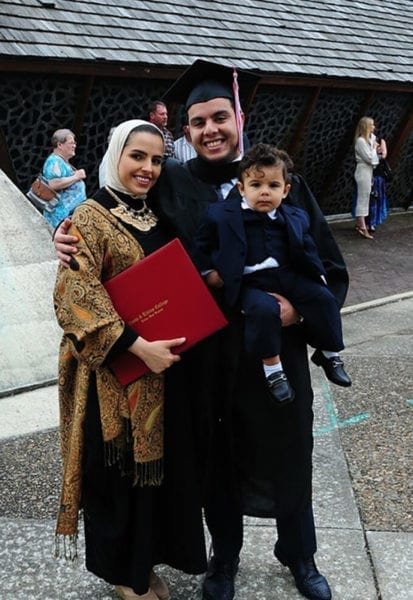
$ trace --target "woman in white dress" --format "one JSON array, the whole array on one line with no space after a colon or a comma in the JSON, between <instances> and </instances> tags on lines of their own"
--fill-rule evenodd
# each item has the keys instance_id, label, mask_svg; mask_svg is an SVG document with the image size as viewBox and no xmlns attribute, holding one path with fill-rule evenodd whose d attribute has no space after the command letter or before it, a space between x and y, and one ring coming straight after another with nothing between
<instances>
[{"instance_id":1,"label":"woman in white dress","mask_svg":"<svg viewBox=\"0 0 413 600\"><path fill-rule=\"evenodd\" d=\"M355 208L356 226L356 231L363 237L369 239L375 239L368 231L365 220L369 213L369 206L373 177L373 167L378 164L379 160L377 152L377 143L374 136L372 144L371 141L371 136L374 132L375 127L374 120L370 117L362 117L357 126L355 136L355 154L356 162L355 179L357 187Z\"/></svg>"}]
</instances>

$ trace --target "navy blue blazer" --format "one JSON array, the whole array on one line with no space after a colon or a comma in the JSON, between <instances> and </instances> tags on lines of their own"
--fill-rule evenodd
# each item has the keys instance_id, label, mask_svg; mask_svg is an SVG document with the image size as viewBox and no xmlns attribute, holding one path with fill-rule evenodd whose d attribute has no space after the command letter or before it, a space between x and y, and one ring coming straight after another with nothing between
<instances>
[{"instance_id":1,"label":"navy blue blazer","mask_svg":"<svg viewBox=\"0 0 413 600\"><path fill-rule=\"evenodd\" d=\"M235 304L239 296L247 253L245 229L241 204L238 197L233 200L228 200L211 204L203 218L195 236L192 255L194 262L200 271L214 269L218 271L225 284L225 293L227 302L231 305ZM309 232L310 226L308 214L304 210L297 207L285 204L281 204L277 210L281 213L285 220L288 240L290 261L293 269L321 283L321 275L327 275L325 271L314 241Z\"/></svg>"}]
</instances>

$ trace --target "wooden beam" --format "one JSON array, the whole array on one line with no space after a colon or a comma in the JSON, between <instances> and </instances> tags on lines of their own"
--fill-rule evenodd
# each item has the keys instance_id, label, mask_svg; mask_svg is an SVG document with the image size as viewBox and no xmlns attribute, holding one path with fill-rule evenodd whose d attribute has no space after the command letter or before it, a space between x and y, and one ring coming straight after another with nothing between
<instances>
[{"instance_id":1,"label":"wooden beam","mask_svg":"<svg viewBox=\"0 0 413 600\"><path fill-rule=\"evenodd\" d=\"M82 91L79 97L77 105L75 117L74 116L73 131L77 139L79 139L81 135L87 109L88 104L93 87L95 78L94 75L86 78L82 87Z\"/></svg>"},{"instance_id":2,"label":"wooden beam","mask_svg":"<svg viewBox=\"0 0 413 600\"><path fill-rule=\"evenodd\" d=\"M318 87L336 89L367 90L388 91L402 92L409 93L413 93L413 86L411 82L406 83L394 81L394 82L366 80L355 78L317 77L313 76L303 77L262 74L261 85L276 85L304 87Z\"/></svg>"},{"instance_id":3,"label":"wooden beam","mask_svg":"<svg viewBox=\"0 0 413 600\"><path fill-rule=\"evenodd\" d=\"M111 62L102 60L90 61L69 61L30 59L8 59L0 58L0 72L26 73L32 75L35 73L59 75L74 75L108 77L123 78L146 79L166 79L173 80L180 76L184 69L180 68L166 67L155 65L154 66L140 63L133 63Z\"/></svg>"},{"instance_id":4,"label":"wooden beam","mask_svg":"<svg viewBox=\"0 0 413 600\"><path fill-rule=\"evenodd\" d=\"M173 80L180 76L186 67L179 67L131 62L120 62L100 60L90 61L72 60L74 61L47 59L9 58L2 57L0 61L0 72L25 72L29 74L38 73L44 73L62 75L93 75L101 77L137 78L152 79L166 79ZM353 89L362 90L366 89L413 93L413 82L388 81L372 80L344 77L316 76L291 76L283 74L255 72L262 77L261 85L272 85L308 87L318 87L338 89Z\"/></svg>"},{"instance_id":5,"label":"wooden beam","mask_svg":"<svg viewBox=\"0 0 413 600\"><path fill-rule=\"evenodd\" d=\"M369 113L368 109L376 93L372 90L367 92L363 101L359 109L352 122L351 122L343 139L340 143L337 150L332 167L328 171L328 173L321 187L321 191L319 197L320 203L325 198L333 182L336 180L342 164L348 153L350 147L353 146L355 131L360 118Z\"/></svg>"},{"instance_id":6,"label":"wooden beam","mask_svg":"<svg viewBox=\"0 0 413 600\"><path fill-rule=\"evenodd\" d=\"M7 141L2 128L0 128L0 167L7 176L17 185L17 180L16 175L8 150Z\"/></svg>"},{"instance_id":7,"label":"wooden beam","mask_svg":"<svg viewBox=\"0 0 413 600\"><path fill-rule=\"evenodd\" d=\"M388 149L388 154L387 159L392 167L395 165L400 152L404 146L413 128L413 98L410 104L396 131L396 133L394 137L394 141Z\"/></svg>"},{"instance_id":8,"label":"wooden beam","mask_svg":"<svg viewBox=\"0 0 413 600\"><path fill-rule=\"evenodd\" d=\"M292 137L292 141L287 146L287 151L292 158L296 154L303 141L304 133L306 127L313 113L322 89L321 87L316 87L313 91L305 109L302 114L295 128L295 131ZM280 147L284 147L284 144L280 143Z\"/></svg>"}]
</instances>

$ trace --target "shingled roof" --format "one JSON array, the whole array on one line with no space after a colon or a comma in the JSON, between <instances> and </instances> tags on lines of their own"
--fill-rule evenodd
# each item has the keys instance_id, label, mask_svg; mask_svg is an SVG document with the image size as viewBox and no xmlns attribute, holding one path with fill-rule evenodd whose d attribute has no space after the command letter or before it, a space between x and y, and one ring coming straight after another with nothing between
<instances>
[{"instance_id":1,"label":"shingled roof","mask_svg":"<svg viewBox=\"0 0 413 600\"><path fill-rule=\"evenodd\" d=\"M408 84L413 82L413 2L409 0L322 0L318 1L298 0L223 0L167 0L162 2L125 0L58 0L52 1L30 0L1 0L2 16L0 26L0 60L3 65L9 59L34 60L126 62L150 67L183 68L199 57L215 60L221 63L256 70L267 76L277 75L303 77L351 78L388 83Z\"/></svg>"}]
</instances>

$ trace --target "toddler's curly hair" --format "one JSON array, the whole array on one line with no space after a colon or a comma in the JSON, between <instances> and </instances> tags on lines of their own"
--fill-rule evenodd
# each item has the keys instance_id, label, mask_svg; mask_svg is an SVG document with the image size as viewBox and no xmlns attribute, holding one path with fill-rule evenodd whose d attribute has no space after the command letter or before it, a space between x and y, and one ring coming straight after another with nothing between
<instances>
[{"instance_id":1,"label":"toddler's curly hair","mask_svg":"<svg viewBox=\"0 0 413 600\"><path fill-rule=\"evenodd\" d=\"M290 183L291 173L294 167L293 162L287 152L269 144L263 143L257 143L248 149L245 153L239 164L239 168L238 172L240 181L243 181L243 176L252 168L259 172L261 167L274 166L282 165L283 174L284 178L287 183Z\"/></svg>"}]
</instances>

